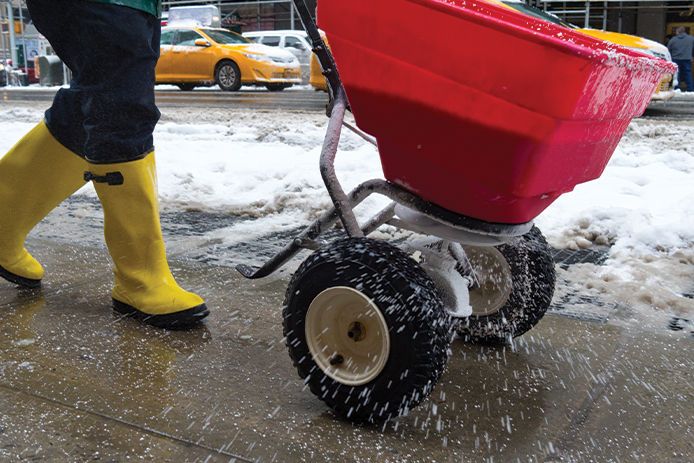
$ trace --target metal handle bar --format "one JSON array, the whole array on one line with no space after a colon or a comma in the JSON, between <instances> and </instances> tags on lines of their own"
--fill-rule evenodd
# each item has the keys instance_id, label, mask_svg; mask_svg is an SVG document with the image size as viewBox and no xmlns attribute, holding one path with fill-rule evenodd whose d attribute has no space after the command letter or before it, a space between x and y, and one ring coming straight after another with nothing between
<instances>
[{"instance_id":1,"label":"metal handle bar","mask_svg":"<svg viewBox=\"0 0 694 463\"><path fill-rule=\"evenodd\" d=\"M350 236L357 237L364 236L352 209L352 205L339 182L334 169L334 163L339 141L345 112L348 104L346 94L338 73L336 65L331 53L322 39L318 29L310 14L304 0L293 0L305 29L313 45L313 50L321 64L333 98L333 105L320 160L320 172L327 190L332 200L339 217L345 229Z\"/></svg>"},{"instance_id":2,"label":"metal handle bar","mask_svg":"<svg viewBox=\"0 0 694 463\"><path fill-rule=\"evenodd\" d=\"M315 53L323 70L323 74L326 78L330 91L332 99L337 100L341 93L344 95L344 88L341 82L334 59L330 51L325 44L304 0L294 0L294 4L313 47L312 51Z\"/></svg>"}]
</instances>

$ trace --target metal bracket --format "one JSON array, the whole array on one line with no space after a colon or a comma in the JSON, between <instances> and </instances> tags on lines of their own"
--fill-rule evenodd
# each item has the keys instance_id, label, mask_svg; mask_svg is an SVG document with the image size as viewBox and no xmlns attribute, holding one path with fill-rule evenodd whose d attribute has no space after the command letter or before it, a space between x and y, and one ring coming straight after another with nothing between
<instances>
[{"instance_id":1,"label":"metal bracket","mask_svg":"<svg viewBox=\"0 0 694 463\"><path fill-rule=\"evenodd\" d=\"M86 182L93 181L96 183L106 183L113 186L116 185L122 185L124 182L124 178L121 172L118 171L114 172L109 172L102 176L98 176L88 171L85 171L83 177Z\"/></svg>"}]
</instances>

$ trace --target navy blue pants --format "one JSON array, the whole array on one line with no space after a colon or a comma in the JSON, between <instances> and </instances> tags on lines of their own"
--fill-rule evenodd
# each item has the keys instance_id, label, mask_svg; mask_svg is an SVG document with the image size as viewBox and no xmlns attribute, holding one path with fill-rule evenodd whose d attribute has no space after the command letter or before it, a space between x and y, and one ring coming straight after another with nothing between
<instances>
[{"instance_id":1,"label":"navy blue pants","mask_svg":"<svg viewBox=\"0 0 694 463\"><path fill-rule=\"evenodd\" d=\"M694 91L694 87L692 75L692 67L691 60L686 60L674 59L673 61L677 64L678 68L679 76L679 87L681 90L682 84L686 84L686 92L690 92Z\"/></svg>"},{"instance_id":2,"label":"navy blue pants","mask_svg":"<svg viewBox=\"0 0 694 463\"><path fill-rule=\"evenodd\" d=\"M52 135L67 148L92 163L114 163L139 159L153 150L153 131L160 115L154 101L155 67L159 54L161 28L159 19L142 11L127 7L85 0L27 0L27 6L35 26L46 37L57 54L73 73L70 87L58 90L51 108L45 112L45 122Z\"/></svg>"}]
</instances>

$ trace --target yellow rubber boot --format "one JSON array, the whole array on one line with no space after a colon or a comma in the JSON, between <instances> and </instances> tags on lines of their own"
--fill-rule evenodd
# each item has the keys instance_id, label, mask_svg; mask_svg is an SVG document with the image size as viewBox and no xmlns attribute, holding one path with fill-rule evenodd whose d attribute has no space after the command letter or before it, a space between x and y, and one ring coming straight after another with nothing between
<instances>
[{"instance_id":1,"label":"yellow rubber boot","mask_svg":"<svg viewBox=\"0 0 694 463\"><path fill-rule=\"evenodd\" d=\"M88 164L85 160L66 148L53 137L42 121L18 142L0 161L0 275L9 281L24 287L38 287L44 274L42 266L24 249L24 242L29 231L53 209L78 189L85 184L83 173Z\"/></svg>"},{"instance_id":2,"label":"yellow rubber boot","mask_svg":"<svg viewBox=\"0 0 694 463\"><path fill-rule=\"evenodd\" d=\"M104 211L104 236L114 264L115 283L112 293L115 310L125 315L134 317L155 326L167 328L182 328L198 322L208 315L209 311L200 297L180 288L171 274L166 258L165 248L161 233L154 152L139 160L112 164L90 164L84 178L93 181Z\"/></svg>"}]
</instances>

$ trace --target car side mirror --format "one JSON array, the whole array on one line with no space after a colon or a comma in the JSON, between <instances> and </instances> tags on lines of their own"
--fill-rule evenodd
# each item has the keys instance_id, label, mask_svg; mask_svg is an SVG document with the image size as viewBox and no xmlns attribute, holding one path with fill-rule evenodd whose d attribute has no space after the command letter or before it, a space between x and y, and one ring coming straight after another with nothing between
<instances>
[{"instance_id":1,"label":"car side mirror","mask_svg":"<svg viewBox=\"0 0 694 463\"><path fill-rule=\"evenodd\" d=\"M198 38L200 39L196 39L194 43L195 46L204 47L210 47L211 45L208 41L202 38Z\"/></svg>"}]
</instances>

